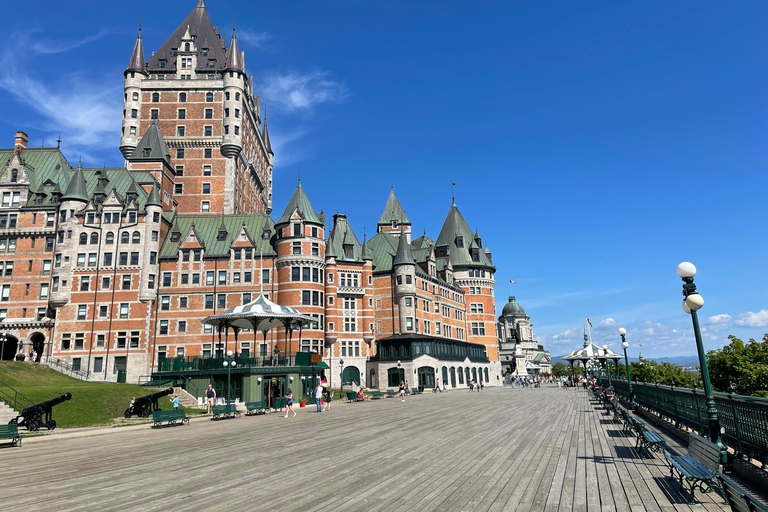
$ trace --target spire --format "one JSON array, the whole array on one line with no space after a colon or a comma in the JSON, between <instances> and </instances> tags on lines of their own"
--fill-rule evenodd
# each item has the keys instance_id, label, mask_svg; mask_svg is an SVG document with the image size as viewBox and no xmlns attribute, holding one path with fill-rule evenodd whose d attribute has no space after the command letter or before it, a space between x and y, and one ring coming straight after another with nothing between
<instances>
[{"instance_id":1,"label":"spire","mask_svg":"<svg viewBox=\"0 0 768 512\"><path fill-rule=\"evenodd\" d=\"M153 121L147 129L134 150L129 160L133 161L140 160L164 160L168 167L172 168L170 152L158 126L157 122Z\"/></svg>"},{"instance_id":2,"label":"spire","mask_svg":"<svg viewBox=\"0 0 768 512\"><path fill-rule=\"evenodd\" d=\"M364 234L364 241L362 247L361 255L361 259L364 261L372 261L373 259L369 251L367 240L367 238Z\"/></svg>"},{"instance_id":3,"label":"spire","mask_svg":"<svg viewBox=\"0 0 768 512\"><path fill-rule=\"evenodd\" d=\"M410 246L410 245L407 241L403 231L401 229L401 235L399 238L397 250L393 263L393 267L401 265L414 265L414 260Z\"/></svg>"},{"instance_id":4,"label":"spire","mask_svg":"<svg viewBox=\"0 0 768 512\"><path fill-rule=\"evenodd\" d=\"M241 54L238 49L236 37L236 30L233 23L233 32L231 41L227 56L226 69L231 70L243 71L242 66Z\"/></svg>"},{"instance_id":5,"label":"spire","mask_svg":"<svg viewBox=\"0 0 768 512\"><path fill-rule=\"evenodd\" d=\"M135 44L128 67L125 72L133 71L142 73L146 73L144 69L145 65L143 47L141 32L141 22L140 24Z\"/></svg>"},{"instance_id":6,"label":"spire","mask_svg":"<svg viewBox=\"0 0 768 512\"><path fill-rule=\"evenodd\" d=\"M162 207L161 200L158 191L157 183L154 182L151 189L144 207L153 206Z\"/></svg>"},{"instance_id":7,"label":"spire","mask_svg":"<svg viewBox=\"0 0 768 512\"><path fill-rule=\"evenodd\" d=\"M63 197L62 198L63 201L70 200L81 201L85 203L89 201L86 189L86 184L83 172L82 164L81 160L71 180L70 181Z\"/></svg>"},{"instance_id":8,"label":"spire","mask_svg":"<svg viewBox=\"0 0 768 512\"><path fill-rule=\"evenodd\" d=\"M296 190L289 201L283 214L276 224L281 224L290 222L291 217L296 210L301 215L305 222L312 222L322 225L306 195L300 181L299 180Z\"/></svg>"},{"instance_id":9,"label":"spire","mask_svg":"<svg viewBox=\"0 0 768 512\"><path fill-rule=\"evenodd\" d=\"M264 124L262 132L262 138L264 142L266 149L269 154L274 155L274 153L271 147L271 144L268 132L266 115L265 117Z\"/></svg>"},{"instance_id":10,"label":"spire","mask_svg":"<svg viewBox=\"0 0 768 512\"><path fill-rule=\"evenodd\" d=\"M379 220L379 224L382 225L390 224L394 221L397 221L398 225L406 224L410 225L410 222L405 213L399 201L396 196L392 187L386 204L383 212Z\"/></svg>"}]
</instances>

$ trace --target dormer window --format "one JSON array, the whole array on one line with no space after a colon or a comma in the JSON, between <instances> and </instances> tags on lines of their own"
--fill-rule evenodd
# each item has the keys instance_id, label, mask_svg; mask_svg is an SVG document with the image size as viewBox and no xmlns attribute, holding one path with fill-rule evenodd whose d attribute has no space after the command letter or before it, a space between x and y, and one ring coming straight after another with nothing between
<instances>
[{"instance_id":1,"label":"dormer window","mask_svg":"<svg viewBox=\"0 0 768 512\"><path fill-rule=\"evenodd\" d=\"M352 244L344 244L343 247L344 255L345 259L354 259L354 248Z\"/></svg>"},{"instance_id":2,"label":"dormer window","mask_svg":"<svg viewBox=\"0 0 768 512\"><path fill-rule=\"evenodd\" d=\"M148 157L150 156L151 148L143 148L143 155L144 157Z\"/></svg>"},{"instance_id":3,"label":"dormer window","mask_svg":"<svg viewBox=\"0 0 768 512\"><path fill-rule=\"evenodd\" d=\"M209 49L207 48L203 48L202 50L202 54L203 56L207 56L209 52Z\"/></svg>"},{"instance_id":4,"label":"dormer window","mask_svg":"<svg viewBox=\"0 0 768 512\"><path fill-rule=\"evenodd\" d=\"M217 240L219 241L223 241L226 240L227 232L225 231L219 231L218 234Z\"/></svg>"},{"instance_id":5,"label":"dormer window","mask_svg":"<svg viewBox=\"0 0 768 512\"><path fill-rule=\"evenodd\" d=\"M463 237L459 236L456 239L456 246L459 248L463 248L464 246L463 241Z\"/></svg>"},{"instance_id":6,"label":"dormer window","mask_svg":"<svg viewBox=\"0 0 768 512\"><path fill-rule=\"evenodd\" d=\"M178 51L178 49L177 48L173 48L172 51L172 55L175 56L177 55Z\"/></svg>"},{"instance_id":7,"label":"dormer window","mask_svg":"<svg viewBox=\"0 0 768 512\"><path fill-rule=\"evenodd\" d=\"M171 241L174 242L178 242L180 238L180 233L176 232L175 232L171 234Z\"/></svg>"},{"instance_id":8,"label":"dormer window","mask_svg":"<svg viewBox=\"0 0 768 512\"><path fill-rule=\"evenodd\" d=\"M392 220L391 225L392 228L395 229L398 227L398 223L397 220Z\"/></svg>"},{"instance_id":9,"label":"dormer window","mask_svg":"<svg viewBox=\"0 0 768 512\"><path fill-rule=\"evenodd\" d=\"M185 50L186 52L190 51L190 43L185 43Z\"/></svg>"},{"instance_id":10,"label":"dormer window","mask_svg":"<svg viewBox=\"0 0 768 512\"><path fill-rule=\"evenodd\" d=\"M11 177L10 181L15 183L16 182L18 181L18 170L14 169L11 172Z\"/></svg>"},{"instance_id":11,"label":"dormer window","mask_svg":"<svg viewBox=\"0 0 768 512\"><path fill-rule=\"evenodd\" d=\"M264 240L268 240L270 237L270 232L268 229L264 229L262 233L262 239Z\"/></svg>"},{"instance_id":12,"label":"dormer window","mask_svg":"<svg viewBox=\"0 0 768 512\"><path fill-rule=\"evenodd\" d=\"M159 67L161 68L165 68L166 66L166 60L162 59L163 60L159 60ZM175 52L174 53L175 55Z\"/></svg>"},{"instance_id":13,"label":"dormer window","mask_svg":"<svg viewBox=\"0 0 768 512\"><path fill-rule=\"evenodd\" d=\"M208 62L208 67L215 67L216 61L213 59L209 59Z\"/></svg>"}]
</instances>

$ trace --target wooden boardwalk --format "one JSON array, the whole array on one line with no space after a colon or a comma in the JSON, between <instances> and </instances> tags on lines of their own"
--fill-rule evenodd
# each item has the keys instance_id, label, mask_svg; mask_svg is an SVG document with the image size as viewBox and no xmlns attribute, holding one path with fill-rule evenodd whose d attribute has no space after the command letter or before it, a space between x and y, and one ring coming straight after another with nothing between
<instances>
[{"instance_id":1,"label":"wooden boardwalk","mask_svg":"<svg viewBox=\"0 0 768 512\"><path fill-rule=\"evenodd\" d=\"M411 397L350 404L334 402L332 412L319 414L302 408L296 418L283 418L281 413L213 422L199 419L188 426L153 430L148 427L113 429L104 435L66 434L26 440L22 448L0 449L3 477L0 498L3 510L183 510L420 511L660 511L727 510L720 496L696 494L701 503L689 506L668 478L667 466L658 458L641 458L635 453L633 439L622 437L620 428L590 402L585 392L576 390L487 388L482 394L460 391Z\"/></svg>"}]
</instances>

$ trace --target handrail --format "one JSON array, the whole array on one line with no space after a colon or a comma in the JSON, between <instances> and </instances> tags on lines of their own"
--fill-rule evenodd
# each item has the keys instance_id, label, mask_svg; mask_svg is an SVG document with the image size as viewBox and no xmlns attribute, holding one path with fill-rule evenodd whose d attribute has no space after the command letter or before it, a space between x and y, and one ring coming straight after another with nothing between
<instances>
[{"instance_id":1,"label":"handrail","mask_svg":"<svg viewBox=\"0 0 768 512\"><path fill-rule=\"evenodd\" d=\"M768 399L720 392L714 392L713 395L721 427L721 440L729 447L733 448L737 457L747 457L760 462L764 469L768 468ZM637 382L633 381L632 385L634 394L635 403L680 427L686 427L697 432L706 434L709 430L705 396L703 390ZM629 387L626 380L612 377L612 382L617 394L625 398L629 398ZM607 386L607 379L602 378L602 384Z\"/></svg>"},{"instance_id":2,"label":"handrail","mask_svg":"<svg viewBox=\"0 0 768 512\"><path fill-rule=\"evenodd\" d=\"M44 364L60 372L81 380L88 380L88 376L87 372L80 370L76 370L72 368L72 365L60 359L43 355L40 360L40 363Z\"/></svg>"},{"instance_id":3,"label":"handrail","mask_svg":"<svg viewBox=\"0 0 768 512\"><path fill-rule=\"evenodd\" d=\"M0 381L0 399L7 404L13 409L18 412L21 410L17 407L22 399L26 403L22 409L33 405L36 403L5 382Z\"/></svg>"}]
</instances>

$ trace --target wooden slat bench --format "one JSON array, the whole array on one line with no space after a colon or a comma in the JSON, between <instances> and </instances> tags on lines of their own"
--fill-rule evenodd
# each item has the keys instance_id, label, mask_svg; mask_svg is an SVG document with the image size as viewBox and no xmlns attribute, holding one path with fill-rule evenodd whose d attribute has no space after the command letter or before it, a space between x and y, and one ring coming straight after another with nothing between
<instances>
[{"instance_id":1,"label":"wooden slat bench","mask_svg":"<svg viewBox=\"0 0 768 512\"><path fill-rule=\"evenodd\" d=\"M240 415L235 404L229 404L225 405L213 406L213 413L212 420L217 420L224 419L233 418Z\"/></svg>"},{"instance_id":2,"label":"wooden slat bench","mask_svg":"<svg viewBox=\"0 0 768 512\"><path fill-rule=\"evenodd\" d=\"M14 423L15 424L0 425L0 440L10 440L10 446L21 446L22 441L20 436L18 432L18 426Z\"/></svg>"},{"instance_id":3,"label":"wooden slat bench","mask_svg":"<svg viewBox=\"0 0 768 512\"><path fill-rule=\"evenodd\" d=\"M768 512L768 507L757 500L758 499L745 491L734 482L721 474L718 477L725 498L730 507L733 512Z\"/></svg>"},{"instance_id":4,"label":"wooden slat bench","mask_svg":"<svg viewBox=\"0 0 768 512\"><path fill-rule=\"evenodd\" d=\"M635 417L630 417L630 421L632 424L632 428L637 438L637 442L636 447L640 452L644 451L652 457L652 451L662 453L666 448L666 442L658 433L648 428L643 421Z\"/></svg>"},{"instance_id":5,"label":"wooden slat bench","mask_svg":"<svg viewBox=\"0 0 768 512\"><path fill-rule=\"evenodd\" d=\"M387 392L387 398L391 398L396 396L395 391L391 389L388 389Z\"/></svg>"},{"instance_id":6,"label":"wooden slat bench","mask_svg":"<svg viewBox=\"0 0 768 512\"><path fill-rule=\"evenodd\" d=\"M256 401L252 402L245 402L246 411L246 415L249 416L260 414L265 414L267 411L267 403L264 401Z\"/></svg>"},{"instance_id":7,"label":"wooden slat bench","mask_svg":"<svg viewBox=\"0 0 768 512\"><path fill-rule=\"evenodd\" d=\"M383 398L381 391L375 390L373 391L372 392L371 399L379 399Z\"/></svg>"},{"instance_id":8,"label":"wooden slat bench","mask_svg":"<svg viewBox=\"0 0 768 512\"><path fill-rule=\"evenodd\" d=\"M165 426L171 426L182 425L185 423L189 424L189 418L186 417L184 410L159 410L157 411L153 411L153 419L154 423L152 428L157 428Z\"/></svg>"},{"instance_id":9,"label":"wooden slat bench","mask_svg":"<svg viewBox=\"0 0 768 512\"><path fill-rule=\"evenodd\" d=\"M720 450L718 446L704 438L694 434L690 434L687 455L675 455L665 452L665 456L670 468L670 478L679 480L681 491L686 489L686 483L690 494L690 504L695 502L694 493L696 488L705 493L709 493L714 489L724 495L717 477L720 472Z\"/></svg>"}]
</instances>

